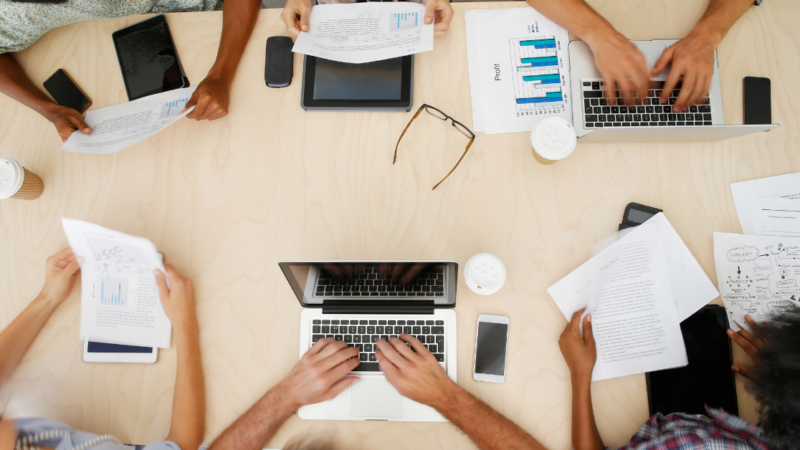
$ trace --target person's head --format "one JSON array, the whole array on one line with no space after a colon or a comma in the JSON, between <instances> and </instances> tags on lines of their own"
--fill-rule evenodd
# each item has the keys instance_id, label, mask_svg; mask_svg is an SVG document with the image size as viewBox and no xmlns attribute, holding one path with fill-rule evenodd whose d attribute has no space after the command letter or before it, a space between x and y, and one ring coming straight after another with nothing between
<instances>
[{"instance_id":1,"label":"person's head","mask_svg":"<svg viewBox=\"0 0 800 450\"><path fill-rule=\"evenodd\" d=\"M787 310L776 314L767 324L756 329L756 333L765 343L758 353L758 360L753 370L755 380L749 384L749 388L760 404L761 426L765 433L765 437L780 448L794 448L800 440L800 307L793 305Z\"/></svg>"}]
</instances>

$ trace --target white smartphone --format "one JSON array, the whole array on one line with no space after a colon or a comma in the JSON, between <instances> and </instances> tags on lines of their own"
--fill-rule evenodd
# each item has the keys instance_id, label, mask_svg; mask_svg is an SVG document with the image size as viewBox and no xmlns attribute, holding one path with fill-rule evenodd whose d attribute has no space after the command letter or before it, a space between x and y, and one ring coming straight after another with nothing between
<instances>
[{"instance_id":1,"label":"white smartphone","mask_svg":"<svg viewBox=\"0 0 800 450\"><path fill-rule=\"evenodd\" d=\"M509 318L501 316L482 315L478 317L473 376L476 381L482 381L498 383L504 383L509 323Z\"/></svg>"}]
</instances>

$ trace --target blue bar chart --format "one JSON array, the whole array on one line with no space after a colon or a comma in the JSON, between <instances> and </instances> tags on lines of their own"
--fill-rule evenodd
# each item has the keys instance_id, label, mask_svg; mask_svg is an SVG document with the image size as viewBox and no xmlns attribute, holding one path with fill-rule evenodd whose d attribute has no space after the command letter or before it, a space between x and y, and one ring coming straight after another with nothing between
<instances>
[{"instance_id":1,"label":"blue bar chart","mask_svg":"<svg viewBox=\"0 0 800 450\"><path fill-rule=\"evenodd\" d=\"M159 116L159 120L167 118L179 116L181 112L189 101L188 97L176 100L161 105L161 110Z\"/></svg>"},{"instance_id":2,"label":"blue bar chart","mask_svg":"<svg viewBox=\"0 0 800 450\"><path fill-rule=\"evenodd\" d=\"M100 304L106 306L127 306L128 288L128 279L123 279L105 278L100 280Z\"/></svg>"},{"instance_id":3,"label":"blue bar chart","mask_svg":"<svg viewBox=\"0 0 800 450\"><path fill-rule=\"evenodd\" d=\"M391 13L390 28L390 32L396 32L414 28L420 24L420 17L418 12L397 12Z\"/></svg>"},{"instance_id":4,"label":"blue bar chart","mask_svg":"<svg viewBox=\"0 0 800 450\"><path fill-rule=\"evenodd\" d=\"M558 53L558 44L553 36L513 38L508 41L510 45L517 110L523 114L530 113L534 114L563 111L565 102L562 90L565 86L565 81L561 74L561 59Z\"/></svg>"}]
</instances>

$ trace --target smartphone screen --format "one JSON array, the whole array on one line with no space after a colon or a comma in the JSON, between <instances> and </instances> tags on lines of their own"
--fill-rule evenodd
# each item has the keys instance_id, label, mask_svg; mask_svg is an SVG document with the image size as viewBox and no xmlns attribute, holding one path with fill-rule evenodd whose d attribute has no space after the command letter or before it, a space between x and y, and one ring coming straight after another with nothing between
<instances>
[{"instance_id":1,"label":"smartphone screen","mask_svg":"<svg viewBox=\"0 0 800 450\"><path fill-rule=\"evenodd\" d=\"M744 124L772 124L771 113L771 86L770 79L759 77L744 77Z\"/></svg>"},{"instance_id":2,"label":"smartphone screen","mask_svg":"<svg viewBox=\"0 0 800 450\"><path fill-rule=\"evenodd\" d=\"M88 353L144 353L148 354L153 353L153 348L145 347L123 345L103 343L93 342L89 341L87 349Z\"/></svg>"},{"instance_id":3,"label":"smartphone screen","mask_svg":"<svg viewBox=\"0 0 800 450\"><path fill-rule=\"evenodd\" d=\"M474 372L482 374L504 376L506 353L506 348L508 328L508 324L488 322L480 321L478 325L477 342Z\"/></svg>"}]
</instances>

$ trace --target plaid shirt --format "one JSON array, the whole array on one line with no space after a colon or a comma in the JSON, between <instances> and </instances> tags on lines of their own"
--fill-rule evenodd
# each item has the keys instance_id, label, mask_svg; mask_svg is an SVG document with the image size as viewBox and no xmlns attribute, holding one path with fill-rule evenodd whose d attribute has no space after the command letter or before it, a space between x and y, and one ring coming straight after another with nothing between
<instances>
[{"instance_id":1,"label":"plaid shirt","mask_svg":"<svg viewBox=\"0 0 800 450\"><path fill-rule=\"evenodd\" d=\"M631 439L630 444L620 449L631 450L697 450L701 449L724 450L771 450L770 446L761 438L762 430L737 416L727 413L721 409L706 408L709 417L680 413L675 413L665 416L659 413L651 417L638 431Z\"/></svg>"}]
</instances>

